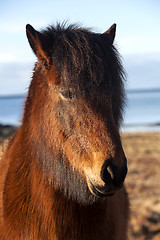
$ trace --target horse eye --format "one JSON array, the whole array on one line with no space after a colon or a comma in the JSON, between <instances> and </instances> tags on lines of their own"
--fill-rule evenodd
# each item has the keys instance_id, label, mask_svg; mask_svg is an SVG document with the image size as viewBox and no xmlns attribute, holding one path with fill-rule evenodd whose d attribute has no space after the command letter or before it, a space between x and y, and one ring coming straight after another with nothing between
<instances>
[{"instance_id":1,"label":"horse eye","mask_svg":"<svg viewBox=\"0 0 160 240\"><path fill-rule=\"evenodd\" d=\"M74 95L68 88L67 90L63 90L59 92L62 98L68 100L66 99L70 100L74 99Z\"/></svg>"}]
</instances>

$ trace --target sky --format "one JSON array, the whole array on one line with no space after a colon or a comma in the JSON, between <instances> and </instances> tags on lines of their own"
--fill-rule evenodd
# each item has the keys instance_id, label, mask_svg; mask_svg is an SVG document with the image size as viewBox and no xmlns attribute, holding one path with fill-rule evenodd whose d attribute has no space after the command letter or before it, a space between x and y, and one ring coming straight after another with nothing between
<instances>
[{"instance_id":1,"label":"sky","mask_svg":"<svg viewBox=\"0 0 160 240\"><path fill-rule=\"evenodd\" d=\"M37 30L43 29L47 26L59 22L68 21L68 23L78 23L84 27L91 27L94 31L102 33L106 31L113 23L117 24L116 38L114 43L122 56L123 62L127 75L127 89L160 88L160 4L160 0L116 0L112 1L106 0L83 0L79 1L71 0L23 0L1 0L0 3L0 95L17 94L22 94L26 92L28 88L36 58L30 48L26 37L25 28L27 23L31 24Z\"/></svg>"}]
</instances>

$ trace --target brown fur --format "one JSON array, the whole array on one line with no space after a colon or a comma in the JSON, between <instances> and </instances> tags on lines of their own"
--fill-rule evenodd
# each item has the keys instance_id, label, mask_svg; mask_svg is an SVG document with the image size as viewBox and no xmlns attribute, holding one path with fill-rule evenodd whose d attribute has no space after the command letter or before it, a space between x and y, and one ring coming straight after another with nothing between
<instances>
[{"instance_id":1,"label":"brown fur","mask_svg":"<svg viewBox=\"0 0 160 240\"><path fill-rule=\"evenodd\" d=\"M37 240L43 239L58 240L101 240L127 240L128 204L128 197L124 186L111 197L100 198L93 193L89 182L96 186L103 186L104 182L101 177L102 167L105 161L111 158L113 162L119 169L123 166L125 157L122 147L119 132L119 127L124 96L121 66L112 44L115 33L113 28L104 34L93 34L86 30L73 27L62 29L58 26L57 30L52 28L40 33L28 25L27 34L31 46L38 58L26 102L22 124L7 146L0 163L1 180L0 185L0 239L9 240ZM111 59L104 61L105 50L108 54ZM67 56L68 52L72 53L72 57ZM67 96L62 92L67 89ZM108 90L112 91L111 98ZM104 51L104 42L107 46ZM114 68L113 74L109 73ZM59 44L55 48L54 43Z\"/></svg>"}]
</instances>

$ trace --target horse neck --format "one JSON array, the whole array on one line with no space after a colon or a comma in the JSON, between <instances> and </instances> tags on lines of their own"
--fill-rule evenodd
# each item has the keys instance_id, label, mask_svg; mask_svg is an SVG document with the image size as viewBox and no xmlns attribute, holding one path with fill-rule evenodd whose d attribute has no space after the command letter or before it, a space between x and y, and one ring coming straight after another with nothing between
<instances>
[{"instance_id":1,"label":"horse neck","mask_svg":"<svg viewBox=\"0 0 160 240\"><path fill-rule=\"evenodd\" d=\"M27 155L27 151L21 149L20 144L20 134L17 134L9 150L9 156L12 155L14 161L11 161L8 170L5 192L5 216L9 224L10 232L14 232L15 229L23 229L30 229L30 232L34 232L33 239L51 239L56 240L69 239L88 239L99 239L97 234L102 230L104 223L104 217L106 216L104 204L107 204L104 201L96 203L92 205L81 206L77 202L67 198L49 182L47 177L43 172L31 153ZM14 147L14 146L16 146L16 151Z\"/></svg>"},{"instance_id":2,"label":"horse neck","mask_svg":"<svg viewBox=\"0 0 160 240\"><path fill-rule=\"evenodd\" d=\"M39 174L35 173L36 178L34 180L32 187L32 192L33 202L32 211L39 213L37 216L39 219L43 219L43 224L46 226L37 227L40 229L42 227L42 231L41 235L43 236L43 228L47 228L48 239L52 239L53 236L56 236L56 240L68 240L72 239L77 240L83 239L84 240L99 239L100 233L104 233L104 228L106 228L106 212L107 200L96 203L92 205L80 205L77 201L69 199L59 190L56 190L48 181L45 177L39 177Z\"/></svg>"},{"instance_id":3,"label":"horse neck","mask_svg":"<svg viewBox=\"0 0 160 240\"><path fill-rule=\"evenodd\" d=\"M80 205L76 200L68 199L61 191L57 189L49 182L47 177L38 169L36 165L33 164L31 168L31 173L34 178L32 182L32 190L31 194L32 202L31 210L35 212L37 219L43 219L43 226L38 226L38 229L41 229L41 236L44 236L44 229L46 229L48 239L54 239L53 236L56 236L56 240L68 240L72 239L77 240L83 239L84 240L99 239L100 233L104 233L104 228L106 228L106 220L107 210L106 208L108 200L103 200L94 204L90 205Z\"/></svg>"}]
</instances>

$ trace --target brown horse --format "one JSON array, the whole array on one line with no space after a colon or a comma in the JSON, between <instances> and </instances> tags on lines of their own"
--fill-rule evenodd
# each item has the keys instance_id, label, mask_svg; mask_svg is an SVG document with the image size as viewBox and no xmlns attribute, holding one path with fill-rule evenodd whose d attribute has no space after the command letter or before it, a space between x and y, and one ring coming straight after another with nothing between
<instances>
[{"instance_id":1,"label":"brown horse","mask_svg":"<svg viewBox=\"0 0 160 240\"><path fill-rule=\"evenodd\" d=\"M35 67L26 102L22 123L14 136L10 141L0 163L1 180L0 185L0 239L5 240L48 240L125 240L127 233L128 211L128 197L123 183L127 172L127 161L123 150L119 133L124 100L124 73L118 53L113 45L115 35L116 25L114 24L107 32L100 34L75 26L56 25L38 33L32 26L27 25L27 35L30 45L38 60Z\"/></svg>"}]
</instances>

